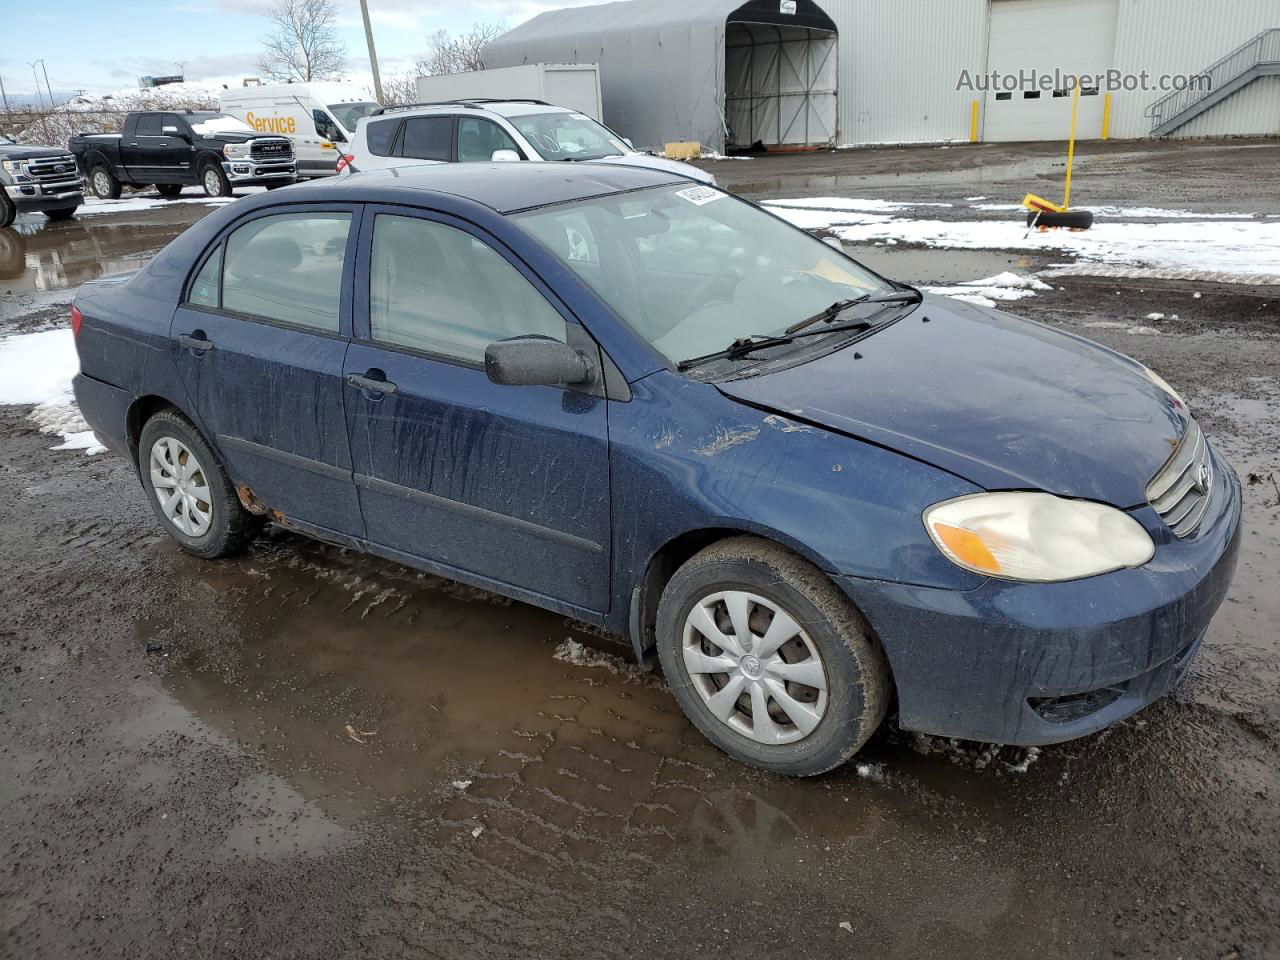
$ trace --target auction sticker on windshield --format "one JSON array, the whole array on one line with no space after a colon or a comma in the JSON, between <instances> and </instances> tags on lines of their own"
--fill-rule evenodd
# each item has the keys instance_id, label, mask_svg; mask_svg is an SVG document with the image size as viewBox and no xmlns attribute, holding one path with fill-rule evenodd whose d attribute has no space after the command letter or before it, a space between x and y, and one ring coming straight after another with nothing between
<instances>
[{"instance_id":1,"label":"auction sticker on windshield","mask_svg":"<svg viewBox=\"0 0 1280 960\"><path fill-rule=\"evenodd\" d=\"M725 196L722 192L705 186L696 186L676 191L676 195L695 205L700 206Z\"/></svg>"}]
</instances>

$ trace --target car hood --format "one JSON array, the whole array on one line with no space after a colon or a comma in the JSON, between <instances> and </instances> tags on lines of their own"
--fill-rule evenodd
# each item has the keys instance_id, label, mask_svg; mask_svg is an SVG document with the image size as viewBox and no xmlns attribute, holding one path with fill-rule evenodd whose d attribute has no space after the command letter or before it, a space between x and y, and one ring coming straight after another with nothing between
<instances>
[{"instance_id":1,"label":"car hood","mask_svg":"<svg viewBox=\"0 0 1280 960\"><path fill-rule=\"evenodd\" d=\"M715 177L708 172L686 163L639 152L604 158L587 162L594 162L635 166L653 169L697 180L704 183L715 185Z\"/></svg>"},{"instance_id":2,"label":"car hood","mask_svg":"<svg viewBox=\"0 0 1280 960\"><path fill-rule=\"evenodd\" d=\"M15 160L22 160L52 157L64 157L70 154L69 150L43 146L28 146L22 145L0 144L0 159Z\"/></svg>"},{"instance_id":3,"label":"car hood","mask_svg":"<svg viewBox=\"0 0 1280 960\"><path fill-rule=\"evenodd\" d=\"M864 340L811 361L761 375L716 384L727 396L883 446L936 465L987 489L1034 489L1128 507L1146 502L1146 485L1170 455L1190 418L1184 406L1147 377L1138 363L1096 343L1009 315L941 297L929 296L908 315Z\"/></svg>"}]
</instances>

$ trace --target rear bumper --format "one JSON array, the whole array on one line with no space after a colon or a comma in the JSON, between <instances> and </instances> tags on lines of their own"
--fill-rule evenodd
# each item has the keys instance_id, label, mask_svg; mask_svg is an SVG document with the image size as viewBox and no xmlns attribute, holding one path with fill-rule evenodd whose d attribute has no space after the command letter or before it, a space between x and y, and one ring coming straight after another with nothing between
<instances>
[{"instance_id":1,"label":"rear bumper","mask_svg":"<svg viewBox=\"0 0 1280 960\"><path fill-rule=\"evenodd\" d=\"M101 443L114 453L131 460L128 442L127 415L133 397L126 391L78 372L73 379L73 391L82 415Z\"/></svg>"},{"instance_id":2,"label":"rear bumper","mask_svg":"<svg viewBox=\"0 0 1280 960\"><path fill-rule=\"evenodd\" d=\"M1065 741L1092 733L1140 710L1176 686L1196 653L1210 621L1225 597L1236 565L1240 534L1240 486L1231 468L1218 458L1214 494L1218 505L1215 516L1191 539L1178 541L1148 506L1132 513L1156 539L1156 555L1143 567L1067 583L1033 584L991 580L968 592L841 578L837 581L867 617L885 647L897 685L901 727L939 735L1007 744L1036 745Z\"/></svg>"}]
</instances>

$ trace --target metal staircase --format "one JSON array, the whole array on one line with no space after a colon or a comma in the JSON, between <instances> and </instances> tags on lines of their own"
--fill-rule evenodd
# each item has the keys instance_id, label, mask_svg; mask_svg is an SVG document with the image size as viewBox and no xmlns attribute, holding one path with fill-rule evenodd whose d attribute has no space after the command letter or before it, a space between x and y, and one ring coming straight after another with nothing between
<instances>
[{"instance_id":1,"label":"metal staircase","mask_svg":"<svg viewBox=\"0 0 1280 960\"><path fill-rule=\"evenodd\" d=\"M1280 28L1271 28L1260 33L1200 73L1201 78L1207 76L1208 80L1170 93L1148 106L1144 114L1153 120L1151 136L1166 136L1262 76L1280 75Z\"/></svg>"}]
</instances>

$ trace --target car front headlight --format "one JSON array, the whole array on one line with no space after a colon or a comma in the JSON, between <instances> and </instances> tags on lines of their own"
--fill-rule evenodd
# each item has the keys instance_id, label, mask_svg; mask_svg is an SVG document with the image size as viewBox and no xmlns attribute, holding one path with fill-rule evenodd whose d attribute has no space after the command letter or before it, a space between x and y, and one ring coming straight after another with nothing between
<instances>
[{"instance_id":1,"label":"car front headlight","mask_svg":"<svg viewBox=\"0 0 1280 960\"><path fill-rule=\"evenodd\" d=\"M25 171L22 165L22 161L5 159L7 160L0 161L0 163L5 171L13 175L23 175Z\"/></svg>"},{"instance_id":2,"label":"car front headlight","mask_svg":"<svg viewBox=\"0 0 1280 960\"><path fill-rule=\"evenodd\" d=\"M1072 580L1144 564L1155 554L1152 538L1136 520L1118 509L1093 502L1067 499L1038 492L995 492L967 496L938 503L924 511L924 523L937 548L950 560L965 569L987 576L1018 581L1049 582Z\"/></svg>"},{"instance_id":3,"label":"car front headlight","mask_svg":"<svg viewBox=\"0 0 1280 960\"><path fill-rule=\"evenodd\" d=\"M225 157L242 159L249 157L249 148L248 144L240 143L231 143L224 145L223 152Z\"/></svg>"}]
</instances>

